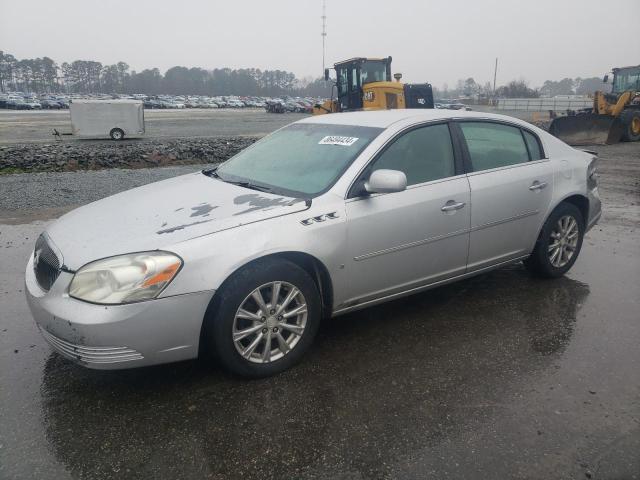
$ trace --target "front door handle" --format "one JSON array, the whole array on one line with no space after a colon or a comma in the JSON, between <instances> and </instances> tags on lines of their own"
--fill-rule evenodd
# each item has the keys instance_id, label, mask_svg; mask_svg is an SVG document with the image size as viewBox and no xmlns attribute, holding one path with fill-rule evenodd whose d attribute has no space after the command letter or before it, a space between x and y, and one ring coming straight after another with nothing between
<instances>
[{"instance_id":1,"label":"front door handle","mask_svg":"<svg viewBox=\"0 0 640 480\"><path fill-rule=\"evenodd\" d=\"M441 209L442 212L450 212L458 210L463 208L466 204L467 203L461 202L456 202L453 200L449 200Z\"/></svg>"},{"instance_id":2,"label":"front door handle","mask_svg":"<svg viewBox=\"0 0 640 480\"><path fill-rule=\"evenodd\" d=\"M547 183L545 182L540 182L536 180L533 183L529 188L529 190L533 191L540 190L544 189L547 185Z\"/></svg>"}]
</instances>

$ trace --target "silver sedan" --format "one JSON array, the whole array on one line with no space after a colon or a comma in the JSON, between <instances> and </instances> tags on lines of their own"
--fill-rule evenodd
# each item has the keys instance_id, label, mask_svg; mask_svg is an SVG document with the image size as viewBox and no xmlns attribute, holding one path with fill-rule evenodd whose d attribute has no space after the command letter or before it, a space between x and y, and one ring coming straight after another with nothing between
<instances>
[{"instance_id":1,"label":"silver sedan","mask_svg":"<svg viewBox=\"0 0 640 480\"><path fill-rule=\"evenodd\" d=\"M216 168L147 185L86 205L61 217L40 235L26 269L26 289L29 306L44 337L59 353L90 368L113 369L180 361L211 352L231 372L254 377L279 373L299 360L313 341L321 319L405 296L520 261L536 276L557 277L568 271L577 259L585 232L597 222L601 212L594 154L574 149L527 122L499 115L441 110L397 110L335 114L308 118L276 131Z\"/></svg>"}]
</instances>

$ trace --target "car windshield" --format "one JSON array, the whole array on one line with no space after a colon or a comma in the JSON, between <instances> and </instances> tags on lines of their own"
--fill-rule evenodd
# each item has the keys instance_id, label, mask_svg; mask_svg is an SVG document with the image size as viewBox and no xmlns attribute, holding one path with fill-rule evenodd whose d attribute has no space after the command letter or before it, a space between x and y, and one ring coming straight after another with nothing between
<instances>
[{"instance_id":1,"label":"car windshield","mask_svg":"<svg viewBox=\"0 0 640 480\"><path fill-rule=\"evenodd\" d=\"M328 189L362 151L383 129L379 128L344 125L314 124L293 124L266 137L230 159L218 168L216 172L223 181L247 183L289 196L304 197L313 197Z\"/></svg>"}]
</instances>

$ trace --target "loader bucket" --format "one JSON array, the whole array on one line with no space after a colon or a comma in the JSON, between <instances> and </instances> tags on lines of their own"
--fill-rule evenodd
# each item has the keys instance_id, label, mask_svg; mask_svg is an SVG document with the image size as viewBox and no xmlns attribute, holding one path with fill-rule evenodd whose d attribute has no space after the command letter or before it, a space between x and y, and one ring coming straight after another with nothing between
<instances>
[{"instance_id":1,"label":"loader bucket","mask_svg":"<svg viewBox=\"0 0 640 480\"><path fill-rule=\"evenodd\" d=\"M622 124L618 118L606 115L588 113L556 118L550 125L549 132L570 145L611 144L620 142L624 131Z\"/></svg>"}]
</instances>

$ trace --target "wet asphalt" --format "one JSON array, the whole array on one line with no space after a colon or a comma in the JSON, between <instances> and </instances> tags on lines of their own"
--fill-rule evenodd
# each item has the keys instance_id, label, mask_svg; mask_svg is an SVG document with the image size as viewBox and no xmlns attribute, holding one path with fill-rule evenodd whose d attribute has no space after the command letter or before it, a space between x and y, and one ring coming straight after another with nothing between
<instances>
[{"instance_id":1,"label":"wet asphalt","mask_svg":"<svg viewBox=\"0 0 640 480\"><path fill-rule=\"evenodd\" d=\"M38 333L24 301L23 270L37 234L47 225L48 211L0 229L0 479L124 478L234 478L393 479L397 478L640 479L640 250L638 170L632 161L640 156L640 148L621 164L613 156L602 185L606 212L600 225L589 232L578 260L567 276L553 281L533 279L520 264L325 322L312 349L299 366L274 378L246 382L228 375L212 364L197 361L128 371L100 372L78 367L52 352Z\"/></svg>"}]
</instances>

